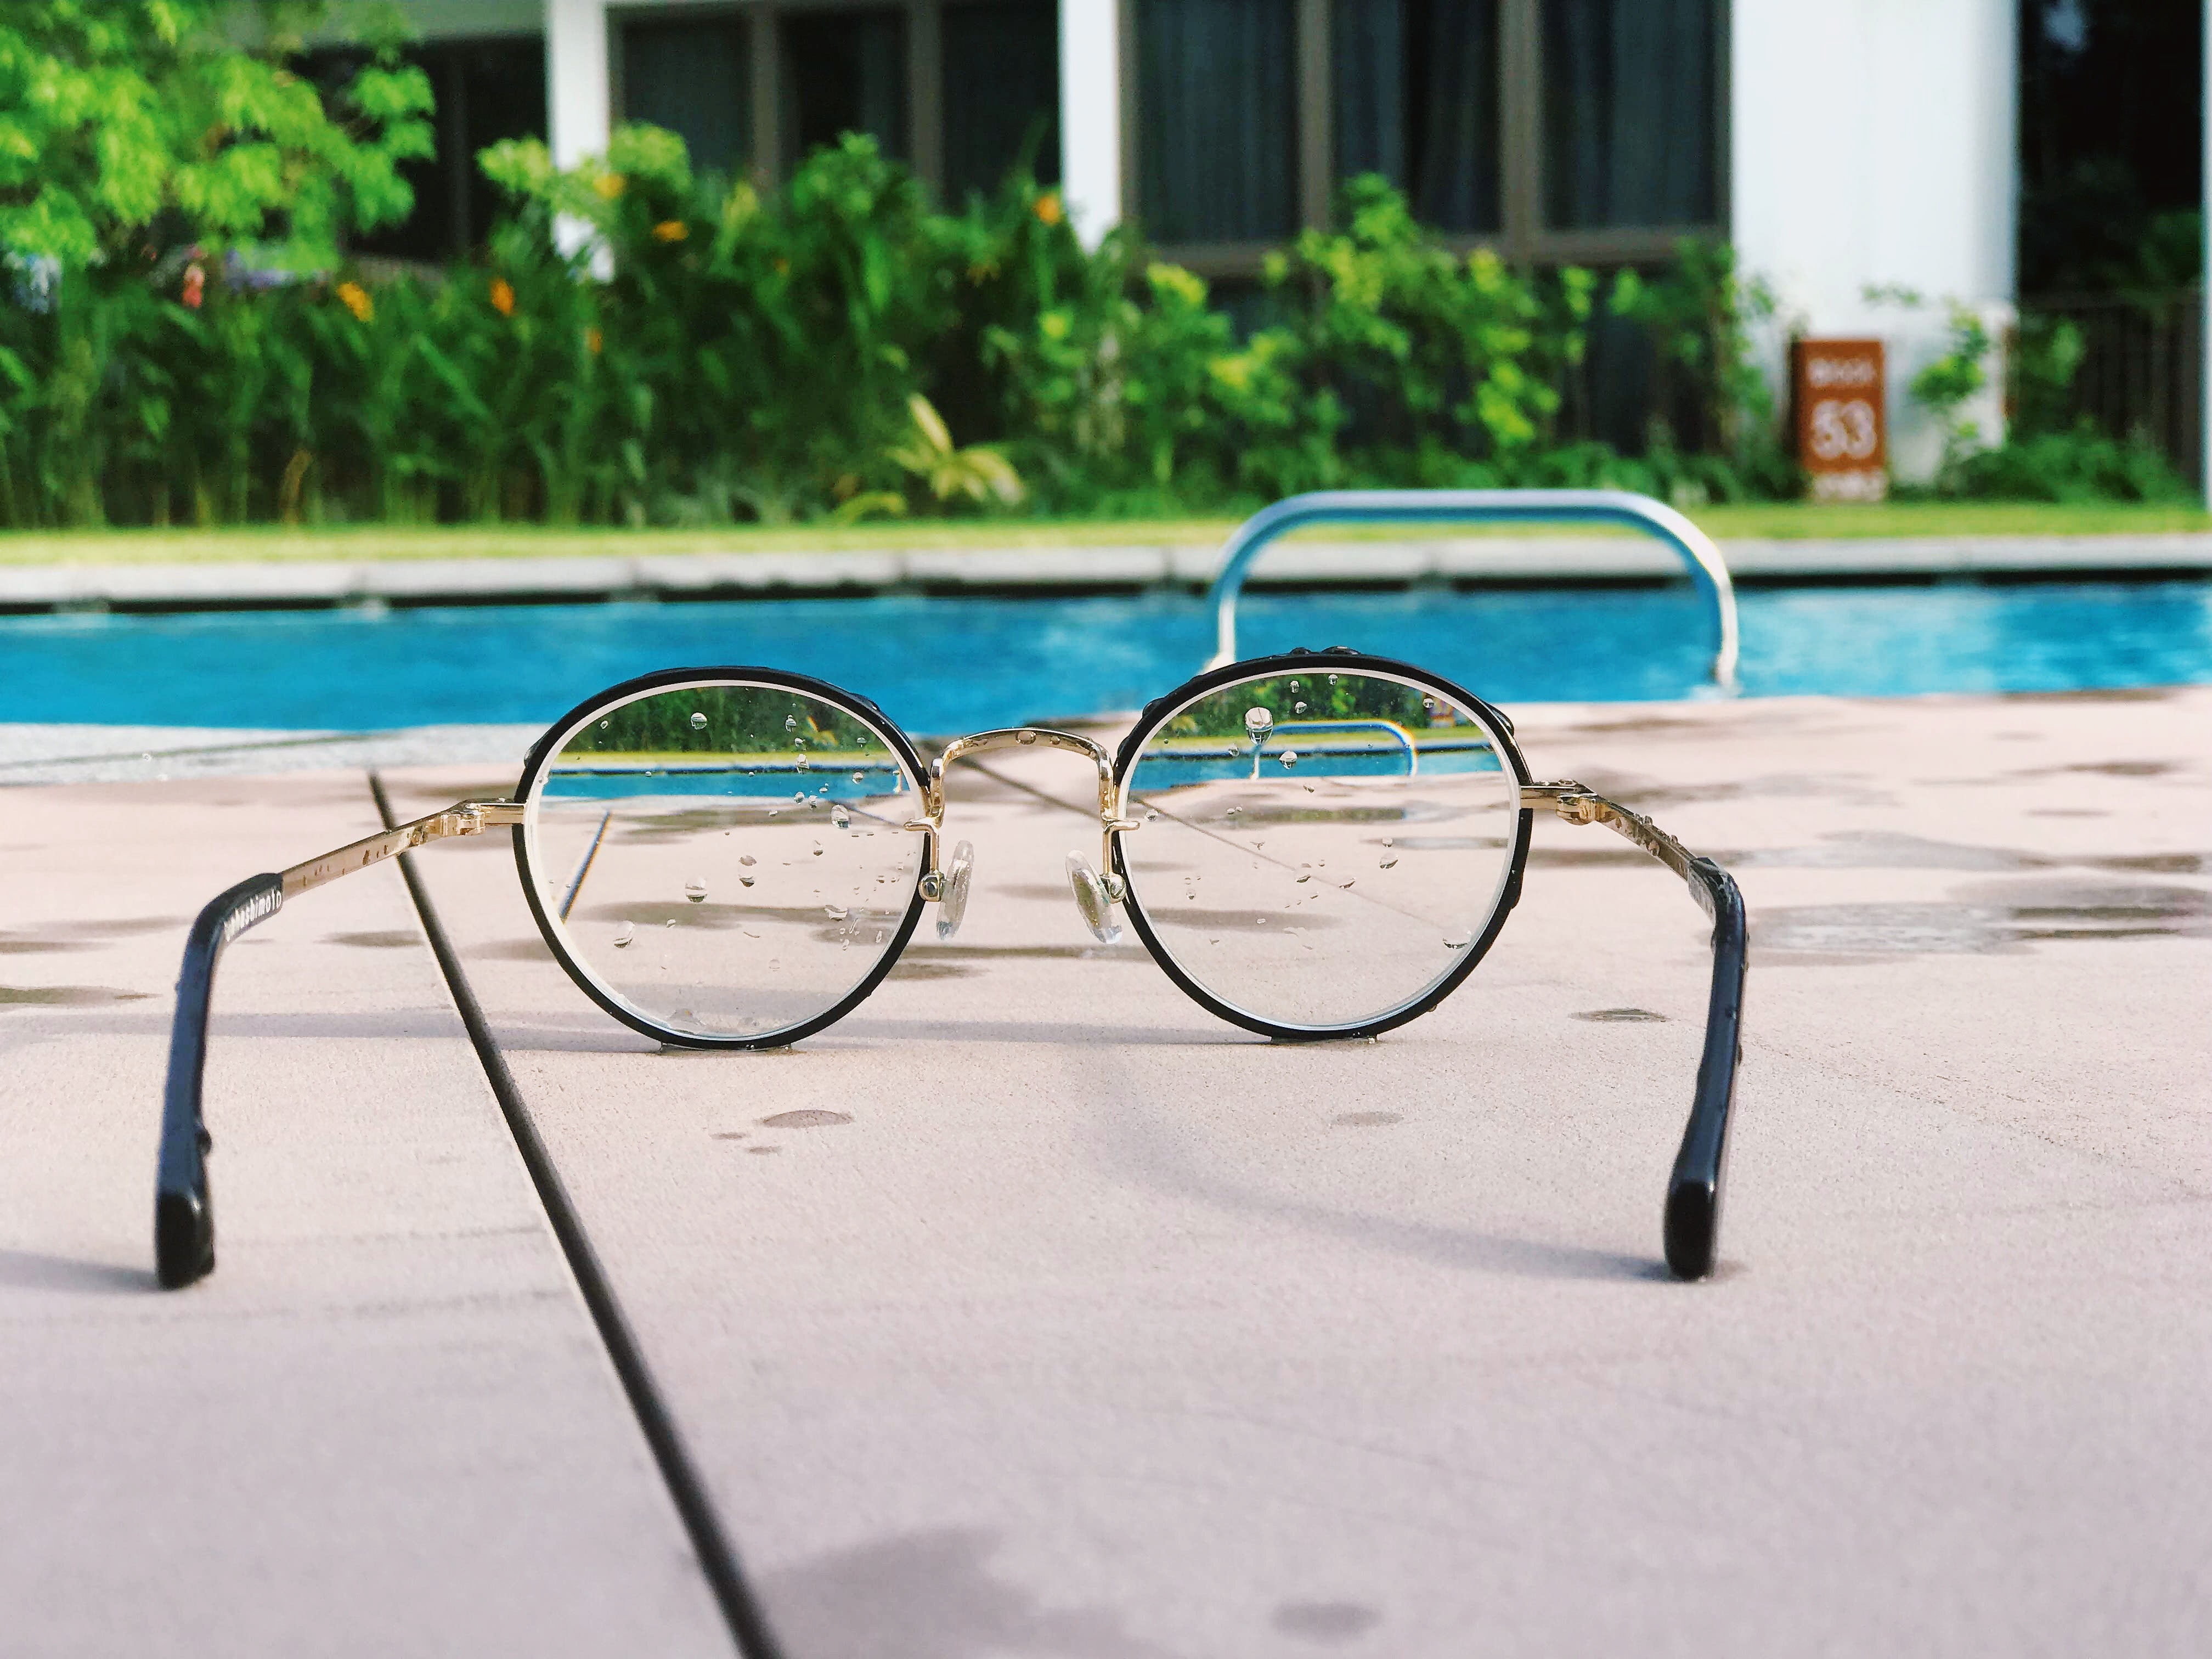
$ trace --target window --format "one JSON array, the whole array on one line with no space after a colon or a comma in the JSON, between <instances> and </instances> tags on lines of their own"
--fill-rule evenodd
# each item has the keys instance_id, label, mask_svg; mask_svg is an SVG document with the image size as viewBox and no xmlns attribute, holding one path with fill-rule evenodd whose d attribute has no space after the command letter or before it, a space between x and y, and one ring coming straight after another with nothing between
<instances>
[{"instance_id":1,"label":"window","mask_svg":"<svg viewBox=\"0 0 2212 1659\"><path fill-rule=\"evenodd\" d=\"M983 0L946 7L942 17L943 194L956 207L972 192L990 193L1030 146L1031 171L1041 183L1056 183L1060 178L1058 9L1056 0Z\"/></svg>"},{"instance_id":2,"label":"window","mask_svg":"<svg viewBox=\"0 0 2212 1659\"><path fill-rule=\"evenodd\" d=\"M753 146L749 30L741 15L628 21L621 32L621 119L657 125L683 137L695 171L734 173L749 161Z\"/></svg>"},{"instance_id":3,"label":"window","mask_svg":"<svg viewBox=\"0 0 2212 1659\"><path fill-rule=\"evenodd\" d=\"M1684 231L1723 225L1722 102L1727 0L1122 0L1135 87L1129 115L1131 214L1163 251L1212 276L1256 273L1263 252L1304 227L1328 223L1335 186L1358 173L1380 173L1401 187L1419 220L1463 242L1492 241L1516 261L1618 263L1665 257Z\"/></svg>"},{"instance_id":4,"label":"window","mask_svg":"<svg viewBox=\"0 0 2212 1659\"><path fill-rule=\"evenodd\" d=\"M1714 9L1710 0L1545 0L1543 21L1545 222L1559 229L1699 225L1716 216L1717 61Z\"/></svg>"},{"instance_id":5,"label":"window","mask_svg":"<svg viewBox=\"0 0 2212 1659\"><path fill-rule=\"evenodd\" d=\"M1334 0L1332 46L1336 177L1340 181L1364 173L1380 173L1405 191L1418 218L1449 232L1493 233L1502 227L1498 98L1498 0Z\"/></svg>"},{"instance_id":6,"label":"window","mask_svg":"<svg viewBox=\"0 0 2212 1659\"><path fill-rule=\"evenodd\" d=\"M908 103L908 18L904 9L859 11L838 10L789 14L780 18L781 55L781 116L786 170L818 147L835 144L846 131L872 135L886 155L905 160L911 153Z\"/></svg>"},{"instance_id":7,"label":"window","mask_svg":"<svg viewBox=\"0 0 2212 1659\"><path fill-rule=\"evenodd\" d=\"M1294 0L1138 0L1135 53L1141 128L1138 210L1146 234L1161 244L1279 240L1294 232L1299 222L1297 155L1298 90Z\"/></svg>"},{"instance_id":8,"label":"window","mask_svg":"<svg viewBox=\"0 0 2212 1659\"><path fill-rule=\"evenodd\" d=\"M542 38L523 37L434 41L411 48L407 55L429 76L435 100L433 125L435 152L433 157L402 162L399 171L415 191L414 208L406 220L353 240L354 251L374 256L429 262L461 256L484 240L499 208L499 193L481 172L476 159L480 149L505 138L546 136L545 52ZM301 71L330 98L349 82L365 60L359 50L342 48L310 52L301 60Z\"/></svg>"}]
</instances>

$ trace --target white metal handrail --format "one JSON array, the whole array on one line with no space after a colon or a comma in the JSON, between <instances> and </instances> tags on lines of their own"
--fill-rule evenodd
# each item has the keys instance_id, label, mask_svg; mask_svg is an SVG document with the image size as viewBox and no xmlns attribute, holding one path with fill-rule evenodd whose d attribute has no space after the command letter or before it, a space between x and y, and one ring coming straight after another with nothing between
<instances>
[{"instance_id":1,"label":"white metal handrail","mask_svg":"<svg viewBox=\"0 0 2212 1659\"><path fill-rule=\"evenodd\" d=\"M1607 490L1389 490L1312 492L1280 500L1243 523L1224 544L1223 562L1208 594L1216 615L1217 649L1209 668L1236 661L1236 604L1253 562L1267 545L1291 530L1323 523L1534 522L1618 524L1640 529L1667 544L1681 560L1711 611L1715 647L1710 669L1712 684L1724 691L1735 691L1739 647L1738 618L1732 582L1721 553L1714 543L1682 514L1655 499L1631 492Z\"/></svg>"}]
</instances>

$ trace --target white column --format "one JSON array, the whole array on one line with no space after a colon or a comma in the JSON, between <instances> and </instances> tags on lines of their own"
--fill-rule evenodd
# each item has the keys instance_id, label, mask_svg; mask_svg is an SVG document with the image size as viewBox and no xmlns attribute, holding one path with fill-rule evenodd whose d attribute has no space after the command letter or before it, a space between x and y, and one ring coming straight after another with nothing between
<instances>
[{"instance_id":1,"label":"white column","mask_svg":"<svg viewBox=\"0 0 2212 1659\"><path fill-rule=\"evenodd\" d=\"M1809 5L1803 0L1735 0L1731 9L1731 234L1745 270L1775 284L1785 319L1813 335L1880 335L1887 343L1893 467L1906 478L1926 476L1941 453L1942 436L1909 399L1911 377L1945 348L1950 306L1970 306L2000 335L2014 297L2016 0L1863 0L1850 5ZM1961 412L1989 442L2002 438L2001 365L1992 355L1990 388ZM1917 309L1868 303L1867 288L1909 289L1923 297Z\"/></svg>"},{"instance_id":2,"label":"white column","mask_svg":"<svg viewBox=\"0 0 2212 1659\"><path fill-rule=\"evenodd\" d=\"M611 130L611 97L605 0L544 0L550 148L556 166L572 167L586 156L605 154Z\"/></svg>"},{"instance_id":3,"label":"white column","mask_svg":"<svg viewBox=\"0 0 2212 1659\"><path fill-rule=\"evenodd\" d=\"M1078 234L1087 246L1094 246L1123 216L1121 88L1123 58L1120 26L1121 0L1059 0L1062 196Z\"/></svg>"}]
</instances>

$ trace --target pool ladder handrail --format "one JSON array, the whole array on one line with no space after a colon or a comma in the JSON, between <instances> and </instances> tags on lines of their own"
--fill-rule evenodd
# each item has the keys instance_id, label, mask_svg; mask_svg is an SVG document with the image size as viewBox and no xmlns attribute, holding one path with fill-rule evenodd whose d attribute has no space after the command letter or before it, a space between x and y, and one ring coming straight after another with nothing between
<instances>
[{"instance_id":1,"label":"pool ladder handrail","mask_svg":"<svg viewBox=\"0 0 2212 1659\"><path fill-rule=\"evenodd\" d=\"M1354 490L1310 492L1283 499L1248 519L1224 544L1223 562L1207 597L1215 611L1217 650L1208 669L1237 661L1236 604L1255 559L1274 540L1292 530L1322 523L1544 522L1618 524L1656 536L1679 556L1711 611L1715 647L1710 669L1711 684L1724 695L1735 693L1739 649L1738 618L1732 580L1718 546L1681 514L1651 497L1628 491L1591 489L1482 489L1479 490Z\"/></svg>"}]
</instances>

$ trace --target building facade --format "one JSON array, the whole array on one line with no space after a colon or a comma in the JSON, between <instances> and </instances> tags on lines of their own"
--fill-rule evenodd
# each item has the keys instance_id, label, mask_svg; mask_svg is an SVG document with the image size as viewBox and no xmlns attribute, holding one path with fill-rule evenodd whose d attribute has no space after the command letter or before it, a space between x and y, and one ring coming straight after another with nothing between
<instances>
[{"instance_id":1,"label":"building facade","mask_svg":"<svg viewBox=\"0 0 2212 1659\"><path fill-rule=\"evenodd\" d=\"M948 201L992 185L1018 157L1061 191L1087 238L1128 221L1164 256L1232 285L1302 227L1323 224L1343 179L1378 171L1404 188L1419 216L1459 245L1492 246L1519 264L1656 264L1686 235L1725 236L1780 301L1770 349L1778 374L1786 334L1875 335L1889 344L1893 459L1904 477L1931 471L1943 441L1908 402L1912 374L1943 348L1952 307L1971 307L2001 332L2014 297L2016 9L2008 0L406 0L441 92L441 147L428 234L465 244L483 212L466 158L494 137L541 131L563 164L603 149L614 125L647 119L683 134L697 164L776 179L811 148L848 129L870 132ZM2002 418L1993 388L1964 416L1992 438Z\"/></svg>"}]
</instances>

